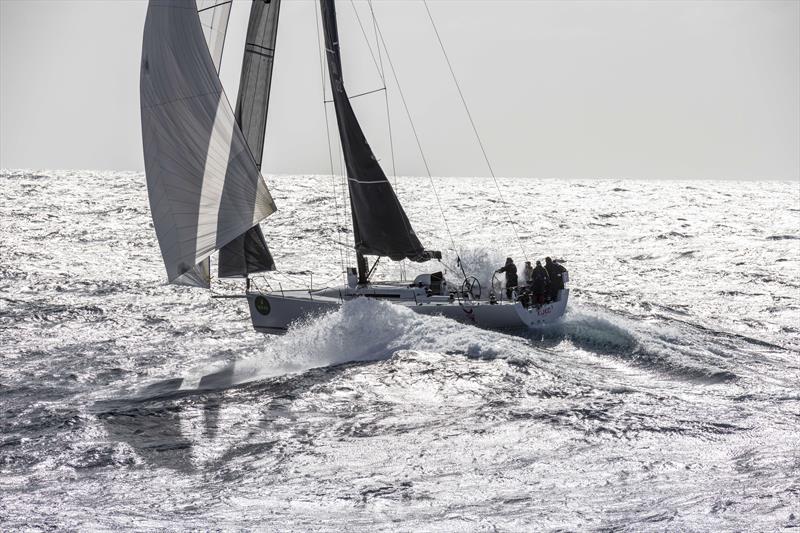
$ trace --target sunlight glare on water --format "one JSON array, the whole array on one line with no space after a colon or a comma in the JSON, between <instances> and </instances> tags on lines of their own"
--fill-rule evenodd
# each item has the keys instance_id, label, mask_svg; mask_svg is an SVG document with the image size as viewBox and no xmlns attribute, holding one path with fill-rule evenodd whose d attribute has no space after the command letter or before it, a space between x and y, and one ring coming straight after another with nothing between
<instances>
[{"instance_id":1,"label":"sunlight glare on water","mask_svg":"<svg viewBox=\"0 0 800 533\"><path fill-rule=\"evenodd\" d=\"M443 178L436 183L465 268L488 286L491 274L510 254L519 263L526 260L505 219L514 219L528 259L558 258L570 271L572 293L568 313L560 324L543 331L511 335L420 316L385 302L353 301L335 313L294 326L284 337L270 337L253 332L243 300L212 298L207 292L166 285L141 173L1 171L4 198L0 252L0 523L2 529L257 528L304 531L605 529L658 530L771 530L800 526L800 392L800 313L800 209L797 182L499 180L509 206L499 205L491 180ZM286 176L267 179L279 210L262 225L280 271L254 280L258 287L288 288L340 282L342 261L352 264L352 253L336 243L351 239L345 217L335 211L330 177ZM456 256L424 179L398 178L398 193L426 249L441 249L453 284ZM442 268L439 264L412 265L382 262L375 277L389 279ZM217 282L214 293L242 291L240 282Z\"/></svg>"}]
</instances>

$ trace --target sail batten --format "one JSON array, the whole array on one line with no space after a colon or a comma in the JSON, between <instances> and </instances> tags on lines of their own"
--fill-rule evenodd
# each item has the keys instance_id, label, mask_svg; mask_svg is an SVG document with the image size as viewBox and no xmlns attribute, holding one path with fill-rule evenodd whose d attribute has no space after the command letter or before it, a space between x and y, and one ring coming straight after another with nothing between
<instances>
[{"instance_id":1,"label":"sail batten","mask_svg":"<svg viewBox=\"0 0 800 533\"><path fill-rule=\"evenodd\" d=\"M206 33L194 0L151 0L148 7L143 40L140 86L141 113L146 177L154 225L170 282L191 280L207 271L206 259L214 252L252 227L276 209L252 156L219 80L217 68L221 59L221 51L228 14L218 15L219 8L205 11L212 15L213 34Z\"/></svg>"},{"instance_id":2,"label":"sail batten","mask_svg":"<svg viewBox=\"0 0 800 533\"><path fill-rule=\"evenodd\" d=\"M344 85L335 6L333 0L320 0L326 55L334 105L347 174L356 250L359 254L385 256L394 260L409 259L422 262L434 256L425 251L414 231L393 189L367 141L352 107Z\"/></svg>"}]
</instances>

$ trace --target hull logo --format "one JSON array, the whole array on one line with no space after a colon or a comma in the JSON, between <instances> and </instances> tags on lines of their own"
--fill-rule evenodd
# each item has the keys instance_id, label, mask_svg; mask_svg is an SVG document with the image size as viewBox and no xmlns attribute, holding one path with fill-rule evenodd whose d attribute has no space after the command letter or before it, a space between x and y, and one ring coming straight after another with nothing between
<instances>
[{"instance_id":1,"label":"hull logo","mask_svg":"<svg viewBox=\"0 0 800 533\"><path fill-rule=\"evenodd\" d=\"M261 296L257 296L255 299L254 304L257 311L262 315L267 316L271 311L271 307L269 301L265 297Z\"/></svg>"}]
</instances>

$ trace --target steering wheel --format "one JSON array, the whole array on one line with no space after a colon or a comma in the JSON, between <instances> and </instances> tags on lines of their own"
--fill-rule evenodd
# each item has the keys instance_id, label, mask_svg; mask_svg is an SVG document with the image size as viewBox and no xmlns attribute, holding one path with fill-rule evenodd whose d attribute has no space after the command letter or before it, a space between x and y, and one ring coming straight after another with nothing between
<instances>
[{"instance_id":1,"label":"steering wheel","mask_svg":"<svg viewBox=\"0 0 800 533\"><path fill-rule=\"evenodd\" d=\"M482 293L482 289L479 280L473 276L465 278L461 286L461 294L472 299L479 299Z\"/></svg>"}]
</instances>

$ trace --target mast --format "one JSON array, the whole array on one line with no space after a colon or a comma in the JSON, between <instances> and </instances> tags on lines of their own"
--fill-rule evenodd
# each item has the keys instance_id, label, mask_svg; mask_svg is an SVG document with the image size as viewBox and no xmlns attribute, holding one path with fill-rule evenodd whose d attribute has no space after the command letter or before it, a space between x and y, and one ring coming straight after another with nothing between
<instances>
[{"instance_id":1,"label":"mast","mask_svg":"<svg viewBox=\"0 0 800 533\"><path fill-rule=\"evenodd\" d=\"M280 0L252 0L238 94L235 110L236 120L242 131L259 170L261 166L264 144L278 24L280 8ZM259 224L255 225L245 233L239 236L220 250L218 270L219 277L246 277L252 273L274 270L275 264Z\"/></svg>"},{"instance_id":2,"label":"mast","mask_svg":"<svg viewBox=\"0 0 800 533\"><path fill-rule=\"evenodd\" d=\"M275 206L225 95L217 73L217 66L204 36L204 28L194 0L150 0L144 30L140 79L140 98L144 154L148 193L154 225L170 283L175 282L183 275L193 271L213 253L275 211Z\"/></svg>"},{"instance_id":3,"label":"mast","mask_svg":"<svg viewBox=\"0 0 800 533\"><path fill-rule=\"evenodd\" d=\"M350 198L355 245L358 259L359 279L361 283L366 283L367 273L365 255L387 256L393 260L409 259L415 261L423 261L441 257L440 252L425 251L414 231L391 185L369 146L351 105L344 85L335 6L333 0L320 0L321 14L325 40L326 55L339 134L345 161Z\"/></svg>"}]
</instances>

